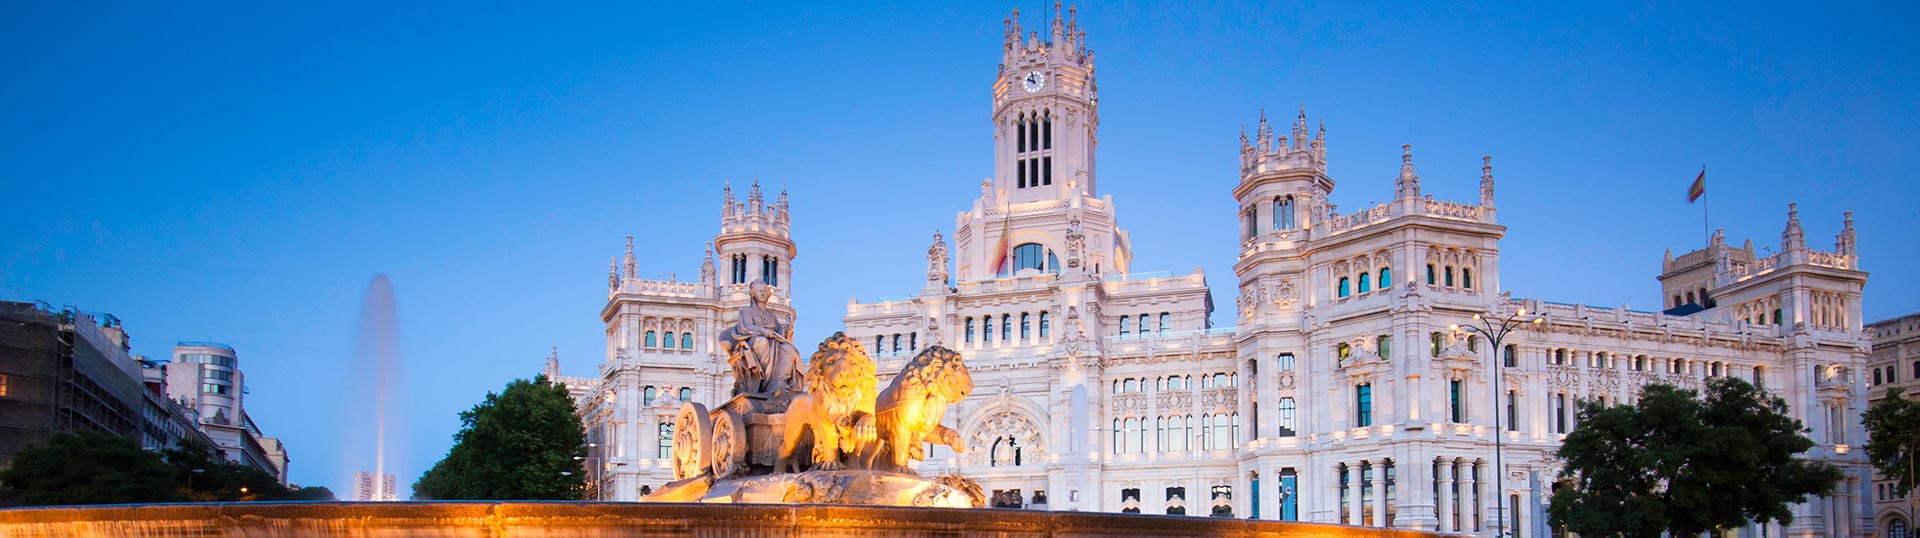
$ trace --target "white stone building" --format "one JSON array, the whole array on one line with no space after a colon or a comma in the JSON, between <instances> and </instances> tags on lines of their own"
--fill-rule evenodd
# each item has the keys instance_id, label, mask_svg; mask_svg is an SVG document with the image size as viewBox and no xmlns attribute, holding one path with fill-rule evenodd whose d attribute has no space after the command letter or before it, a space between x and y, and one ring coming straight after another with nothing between
<instances>
[{"instance_id":1,"label":"white stone building","mask_svg":"<svg viewBox=\"0 0 1920 538\"><path fill-rule=\"evenodd\" d=\"M1877 402L1886 397L1890 389L1897 387L1910 399L1920 395L1920 314L1909 314L1866 324L1866 330L1872 345L1867 374L1862 376L1869 386L1868 393L1869 402ZM1875 473L1871 494L1874 501L1875 525L1883 531L1879 535L1888 538L1906 538L1911 535L1913 525L1912 510L1918 500L1899 488L1894 478Z\"/></svg>"},{"instance_id":2,"label":"white stone building","mask_svg":"<svg viewBox=\"0 0 1920 538\"><path fill-rule=\"evenodd\" d=\"M1490 158L1480 171L1477 203L1442 202L1425 196L1408 147L1392 201L1342 214L1332 204L1324 125L1311 133L1303 110L1288 133L1276 133L1263 116L1253 137L1242 137L1239 178L1210 180L1241 206L1233 328L1210 325L1214 304L1205 273L1134 272L1131 243L1112 200L1097 191L1098 90L1084 31L1057 10L1044 34L1022 32L1016 11L1006 24L1003 61L992 85L995 168L976 199L957 214L951 247L937 233L929 249L926 285L909 299L847 304L845 331L870 346L886 377L922 346L938 343L962 351L979 387L947 417L974 450L958 455L938 446L921 473L956 473L979 481L998 504L1034 508L1252 517L1468 532L1491 537L1502 518L1518 537L1548 536L1543 507L1559 471L1548 456L1572 425L1576 401L1632 402L1644 384L1661 382L1697 388L1710 376L1738 376L1757 381L1787 399L1818 445L1809 456L1841 464L1848 474L1840 494L1796 506L1793 526L1741 529L1742 536L1870 536L1874 532L1867 470L1859 452L1866 342L1859 318L1862 285L1850 217L1832 252L1810 248L1791 203L1778 255L1759 256L1716 235L1708 248L1662 261L1662 313L1515 298L1500 282L1500 239ZM785 308L792 249L781 203L762 209L756 193L744 209L729 200L716 246L722 265L745 264L719 283L709 256L699 282L636 280L631 259L610 278L607 362L597 379L573 379L610 499L633 499L639 487L670 480L662 424L671 424L677 390L708 405L721 400L730 373L713 347L714 333L745 300L742 284L774 268L777 308ZM1475 314L1511 315L1523 308L1545 321L1509 336L1501 348L1449 326L1469 323ZM693 336L691 345L655 346L652 332ZM1495 466L1495 436L1503 437L1502 469Z\"/></svg>"},{"instance_id":3,"label":"white stone building","mask_svg":"<svg viewBox=\"0 0 1920 538\"><path fill-rule=\"evenodd\" d=\"M195 412L199 418L199 429L213 441L214 447L226 460L244 464L276 477L283 485L288 484L290 458L284 445L276 438L267 437L246 412L244 402L247 393L244 374L238 365L237 354L231 346L213 342L179 342L174 349L172 360L162 368L168 397Z\"/></svg>"},{"instance_id":4,"label":"white stone building","mask_svg":"<svg viewBox=\"0 0 1920 538\"><path fill-rule=\"evenodd\" d=\"M737 311L748 303L747 290L752 281L765 281L774 293L766 306L791 322L793 317L788 285L797 250L789 234L788 201L784 190L772 204L766 203L756 179L743 203L736 201L730 187L724 191L720 232L709 245L697 281L680 281L675 274L663 280L639 278L631 235L627 239L624 260L615 259L610 267L608 300L600 315L606 326L606 354L595 378L562 377L557 356L549 358L545 375L568 386L576 397L591 447L585 462L591 498L611 500L637 500L642 491L673 480L670 459L674 422L683 400L712 404L726 400L732 387L732 372L717 347L717 332L733 324Z\"/></svg>"}]
</instances>

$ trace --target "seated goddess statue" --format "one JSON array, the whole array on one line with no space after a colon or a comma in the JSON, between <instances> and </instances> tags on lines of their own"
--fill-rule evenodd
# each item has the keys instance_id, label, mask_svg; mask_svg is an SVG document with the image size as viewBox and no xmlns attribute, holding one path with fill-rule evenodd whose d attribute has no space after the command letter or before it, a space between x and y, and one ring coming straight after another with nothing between
<instances>
[{"instance_id":1,"label":"seated goddess statue","mask_svg":"<svg viewBox=\"0 0 1920 538\"><path fill-rule=\"evenodd\" d=\"M749 286L749 304L740 310L736 324L719 333L719 342L735 375L734 394L753 394L777 398L790 395L793 391L802 390L802 373L798 366L800 356L796 347L791 344L792 326L781 322L778 315L764 306L773 291L763 282L756 281Z\"/></svg>"}]
</instances>

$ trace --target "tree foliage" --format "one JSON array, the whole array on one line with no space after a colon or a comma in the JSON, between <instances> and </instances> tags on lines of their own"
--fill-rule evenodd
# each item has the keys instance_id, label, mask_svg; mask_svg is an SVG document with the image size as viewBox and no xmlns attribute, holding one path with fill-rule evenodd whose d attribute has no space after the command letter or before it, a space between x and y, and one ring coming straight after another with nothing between
<instances>
[{"instance_id":1,"label":"tree foliage","mask_svg":"<svg viewBox=\"0 0 1920 538\"><path fill-rule=\"evenodd\" d=\"M414 485L414 499L455 500L569 500L582 498L585 483L579 459L586 456L585 436L573 402L565 387L539 376L531 380L515 379L500 393L488 393L483 402L460 414L462 429L454 435L455 443L446 456L422 475Z\"/></svg>"},{"instance_id":2,"label":"tree foliage","mask_svg":"<svg viewBox=\"0 0 1920 538\"><path fill-rule=\"evenodd\" d=\"M145 450L134 441L112 434L95 431L83 431L76 434L58 434L44 444L28 447L17 454L11 467L0 473L0 482L8 491L8 495L27 505L55 505L164 502L188 500L178 489L174 469L158 454Z\"/></svg>"},{"instance_id":3,"label":"tree foliage","mask_svg":"<svg viewBox=\"0 0 1920 538\"><path fill-rule=\"evenodd\" d=\"M1572 484L1557 489L1548 508L1550 524L1582 535L1642 537L1693 536L1718 528L1742 526L1751 522L1791 522L1790 503L1804 502L1808 495L1830 495L1843 475L1836 466L1797 457L1815 445L1802 424L1787 414L1786 402L1738 378L1715 378L1707 382L1705 395L1663 384L1648 385L1636 405L1608 407L1590 401L1580 405L1577 426L1566 438L1556 455L1565 464L1560 476Z\"/></svg>"},{"instance_id":4,"label":"tree foliage","mask_svg":"<svg viewBox=\"0 0 1920 538\"><path fill-rule=\"evenodd\" d=\"M176 447L163 452L181 492L190 500L200 502L224 502L302 500L294 491L279 483L277 477L247 465L226 460L212 447L193 438L189 438Z\"/></svg>"},{"instance_id":5,"label":"tree foliage","mask_svg":"<svg viewBox=\"0 0 1920 538\"><path fill-rule=\"evenodd\" d=\"M1898 491L1911 491L1914 487L1914 474L1920 471L1916 451L1920 451L1920 401L1907 399L1901 387L1889 388L1886 397L1873 404L1863 415L1863 424L1869 437L1865 450L1870 463L1886 478L1895 481L1894 488Z\"/></svg>"}]
</instances>

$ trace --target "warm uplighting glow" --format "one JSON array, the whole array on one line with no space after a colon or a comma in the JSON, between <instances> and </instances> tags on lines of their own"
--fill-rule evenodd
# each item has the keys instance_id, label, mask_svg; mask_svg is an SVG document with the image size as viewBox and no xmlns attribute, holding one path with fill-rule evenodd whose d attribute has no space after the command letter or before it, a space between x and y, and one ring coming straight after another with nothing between
<instances>
[{"instance_id":1,"label":"warm uplighting glow","mask_svg":"<svg viewBox=\"0 0 1920 538\"><path fill-rule=\"evenodd\" d=\"M1839 455L1845 455L1849 453L1850 449L1849 445L1843 444L1838 444L1834 446L1834 452Z\"/></svg>"},{"instance_id":2,"label":"warm uplighting glow","mask_svg":"<svg viewBox=\"0 0 1920 538\"><path fill-rule=\"evenodd\" d=\"M1459 329L1459 325L1457 324L1450 324L1449 326L1449 330L1454 331L1458 331Z\"/></svg>"},{"instance_id":3,"label":"warm uplighting glow","mask_svg":"<svg viewBox=\"0 0 1920 538\"><path fill-rule=\"evenodd\" d=\"M1521 316L1525 316L1526 314L1526 310L1525 308L1521 308L1517 310L1517 315Z\"/></svg>"},{"instance_id":4,"label":"warm uplighting glow","mask_svg":"<svg viewBox=\"0 0 1920 538\"><path fill-rule=\"evenodd\" d=\"M1480 321L1482 318L1480 314L1473 314L1472 319L1476 321Z\"/></svg>"},{"instance_id":5,"label":"warm uplighting glow","mask_svg":"<svg viewBox=\"0 0 1920 538\"><path fill-rule=\"evenodd\" d=\"M1544 320L1544 318L1536 318L1531 322L1535 324L1541 324Z\"/></svg>"}]
</instances>

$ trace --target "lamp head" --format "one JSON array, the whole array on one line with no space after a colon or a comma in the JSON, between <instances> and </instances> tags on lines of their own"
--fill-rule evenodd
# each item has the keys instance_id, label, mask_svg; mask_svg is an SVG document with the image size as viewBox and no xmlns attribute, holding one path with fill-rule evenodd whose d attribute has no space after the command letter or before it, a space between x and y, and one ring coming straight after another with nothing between
<instances>
[{"instance_id":1,"label":"lamp head","mask_svg":"<svg viewBox=\"0 0 1920 538\"><path fill-rule=\"evenodd\" d=\"M1544 320L1544 318L1541 318L1537 317L1533 319L1531 323L1536 324L1536 325L1541 324Z\"/></svg>"},{"instance_id":2,"label":"lamp head","mask_svg":"<svg viewBox=\"0 0 1920 538\"><path fill-rule=\"evenodd\" d=\"M1452 331L1458 331L1461 327L1457 324L1450 324L1449 326L1449 330Z\"/></svg>"},{"instance_id":3,"label":"lamp head","mask_svg":"<svg viewBox=\"0 0 1920 538\"><path fill-rule=\"evenodd\" d=\"M1522 316L1526 315L1526 309L1524 308L1519 308L1517 311L1517 315Z\"/></svg>"},{"instance_id":4,"label":"lamp head","mask_svg":"<svg viewBox=\"0 0 1920 538\"><path fill-rule=\"evenodd\" d=\"M1476 321L1480 321L1483 317L1479 314L1473 314L1472 319Z\"/></svg>"}]
</instances>

